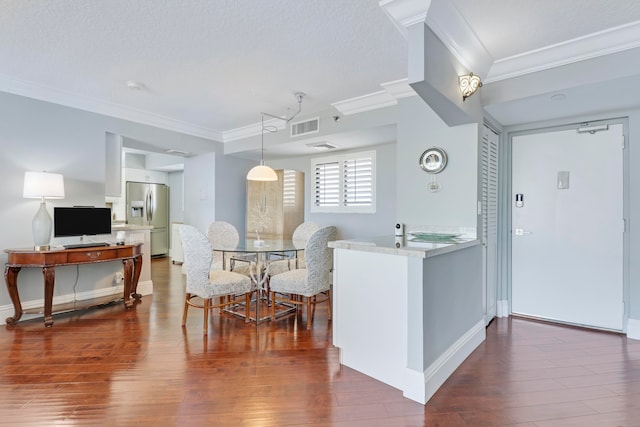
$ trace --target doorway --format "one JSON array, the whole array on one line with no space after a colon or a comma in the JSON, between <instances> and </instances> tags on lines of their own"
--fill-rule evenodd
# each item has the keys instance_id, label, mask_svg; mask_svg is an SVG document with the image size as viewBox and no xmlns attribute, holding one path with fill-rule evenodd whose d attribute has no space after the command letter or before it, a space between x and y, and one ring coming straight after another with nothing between
<instances>
[{"instance_id":1,"label":"doorway","mask_svg":"<svg viewBox=\"0 0 640 427\"><path fill-rule=\"evenodd\" d=\"M512 313L567 323L619 331L623 329L624 310L623 293L624 200L623 193L623 125L618 123L521 135L512 137L511 248L511 265Z\"/></svg>"}]
</instances>

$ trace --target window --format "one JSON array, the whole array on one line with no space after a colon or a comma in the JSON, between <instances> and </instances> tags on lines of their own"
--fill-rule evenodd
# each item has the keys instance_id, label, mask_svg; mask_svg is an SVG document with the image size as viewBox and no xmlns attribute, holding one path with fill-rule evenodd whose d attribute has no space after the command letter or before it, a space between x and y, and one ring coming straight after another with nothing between
<instances>
[{"instance_id":1,"label":"window","mask_svg":"<svg viewBox=\"0 0 640 427\"><path fill-rule=\"evenodd\" d=\"M369 213L375 213L375 152L371 151L322 158L312 159L311 168L313 174L312 187L313 200L312 201L311 212Z\"/></svg>"},{"instance_id":2,"label":"window","mask_svg":"<svg viewBox=\"0 0 640 427\"><path fill-rule=\"evenodd\" d=\"M296 170L283 170L283 206L296 206Z\"/></svg>"}]
</instances>

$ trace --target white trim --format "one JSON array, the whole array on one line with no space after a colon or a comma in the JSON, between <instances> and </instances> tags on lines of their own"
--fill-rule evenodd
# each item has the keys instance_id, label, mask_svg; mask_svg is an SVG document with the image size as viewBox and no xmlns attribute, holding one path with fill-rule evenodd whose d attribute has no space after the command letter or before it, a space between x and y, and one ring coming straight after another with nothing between
<instances>
[{"instance_id":1,"label":"white trim","mask_svg":"<svg viewBox=\"0 0 640 427\"><path fill-rule=\"evenodd\" d=\"M467 69L482 77L485 84L507 79L622 51L640 47L640 39L636 36L640 31L640 21L626 24L509 57L493 60L484 46L452 3L447 1L413 0L383 0L378 3L403 36L407 39L407 27L423 22L435 33L445 46Z\"/></svg>"},{"instance_id":2,"label":"white trim","mask_svg":"<svg viewBox=\"0 0 640 427\"><path fill-rule=\"evenodd\" d=\"M488 74L493 64L493 59L473 30L451 1L439 1L437 2L432 2L426 15L425 23L438 37L452 54L466 69L483 78Z\"/></svg>"},{"instance_id":3,"label":"white trim","mask_svg":"<svg viewBox=\"0 0 640 427\"><path fill-rule=\"evenodd\" d=\"M636 36L640 31L640 20L636 22L605 30L546 47L495 61L484 80L486 84L515 77L577 62L611 54L622 51L640 47L640 39Z\"/></svg>"},{"instance_id":4,"label":"white trim","mask_svg":"<svg viewBox=\"0 0 640 427\"><path fill-rule=\"evenodd\" d=\"M396 27L405 38L409 38L406 29L411 25L425 21L427 11L429 8L431 0L380 0L378 4L391 20Z\"/></svg>"},{"instance_id":5,"label":"white trim","mask_svg":"<svg viewBox=\"0 0 640 427\"><path fill-rule=\"evenodd\" d=\"M376 92L330 104L335 108L343 115L349 115L364 112L397 104L397 100L388 92L385 90Z\"/></svg>"},{"instance_id":6,"label":"white trim","mask_svg":"<svg viewBox=\"0 0 640 427\"><path fill-rule=\"evenodd\" d=\"M497 317L501 318L508 317L509 317L509 304L508 300L498 300L497 303Z\"/></svg>"},{"instance_id":7,"label":"white trim","mask_svg":"<svg viewBox=\"0 0 640 427\"><path fill-rule=\"evenodd\" d=\"M257 123L222 132L222 141L225 143L250 137L261 135L262 129L262 123ZM264 121L264 127L275 127L278 131L286 128L287 123L282 120L273 118Z\"/></svg>"},{"instance_id":8,"label":"white trim","mask_svg":"<svg viewBox=\"0 0 640 427\"><path fill-rule=\"evenodd\" d=\"M384 83L380 85L393 96L396 100L399 99L412 96L417 96L417 94L412 87L408 84L408 78L406 78L397 80Z\"/></svg>"},{"instance_id":9,"label":"white trim","mask_svg":"<svg viewBox=\"0 0 640 427\"><path fill-rule=\"evenodd\" d=\"M380 84L384 90L330 104L335 108L343 115L349 115L373 110L390 106L397 105L398 99L418 95L409 84L407 78Z\"/></svg>"},{"instance_id":10,"label":"white trim","mask_svg":"<svg viewBox=\"0 0 640 427\"><path fill-rule=\"evenodd\" d=\"M222 132L163 116L121 105L79 95L75 93L41 85L32 82L15 79L0 74L0 91L40 100L104 115L186 134L216 141L222 141Z\"/></svg>"},{"instance_id":11,"label":"white trim","mask_svg":"<svg viewBox=\"0 0 640 427\"><path fill-rule=\"evenodd\" d=\"M403 395L408 398L426 405L428 401L451 375L464 361L486 338L486 332L484 320L481 320L462 336L452 345L433 363L421 374L408 368L406 377L407 383L403 390Z\"/></svg>"},{"instance_id":12,"label":"white trim","mask_svg":"<svg viewBox=\"0 0 640 427\"><path fill-rule=\"evenodd\" d=\"M71 303L75 301L82 301L111 296L122 296L124 289L124 285L109 287L82 292L74 294L70 294L54 296L53 301L53 305ZM0 325L6 324L6 318L14 316L14 308L12 304L8 304L0 307ZM140 281L136 291L142 295L149 295L153 293L153 283L151 279L147 281ZM40 309L44 308L44 299L21 302L23 310ZM20 321L43 317L44 313L31 313L29 314L23 314Z\"/></svg>"},{"instance_id":13,"label":"white trim","mask_svg":"<svg viewBox=\"0 0 640 427\"><path fill-rule=\"evenodd\" d=\"M636 340L640 340L640 321L639 319L635 319L629 318L628 320L627 327L627 331L626 333L628 338Z\"/></svg>"}]
</instances>

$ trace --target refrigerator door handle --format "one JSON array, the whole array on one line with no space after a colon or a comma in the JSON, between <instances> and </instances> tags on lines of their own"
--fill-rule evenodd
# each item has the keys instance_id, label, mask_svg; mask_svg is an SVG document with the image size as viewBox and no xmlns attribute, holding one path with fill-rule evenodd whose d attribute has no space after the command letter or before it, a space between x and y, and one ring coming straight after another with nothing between
<instances>
[{"instance_id":1,"label":"refrigerator door handle","mask_svg":"<svg viewBox=\"0 0 640 427\"><path fill-rule=\"evenodd\" d=\"M149 195L149 211L148 209L149 215L149 222L151 222L153 221L154 211L153 194L150 190Z\"/></svg>"},{"instance_id":2,"label":"refrigerator door handle","mask_svg":"<svg viewBox=\"0 0 640 427\"><path fill-rule=\"evenodd\" d=\"M147 224L150 220L150 212L149 214L150 206L150 194L148 191L145 196L145 218L147 222Z\"/></svg>"}]
</instances>

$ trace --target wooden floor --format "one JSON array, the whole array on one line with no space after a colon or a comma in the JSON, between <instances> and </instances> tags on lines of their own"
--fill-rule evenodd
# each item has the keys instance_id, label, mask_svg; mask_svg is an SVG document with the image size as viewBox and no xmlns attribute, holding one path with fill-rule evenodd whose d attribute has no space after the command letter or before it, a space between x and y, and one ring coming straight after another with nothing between
<instances>
[{"instance_id":1,"label":"wooden floor","mask_svg":"<svg viewBox=\"0 0 640 427\"><path fill-rule=\"evenodd\" d=\"M41 319L22 322L12 327L0 327L0 425L39 426L357 426L565 426L640 426L640 343L619 335L558 326L521 319L497 319L487 328L487 339L464 363L425 407L403 397L401 392L338 364L338 352L331 344L331 328L322 305L317 311L313 329L307 332L294 315L273 323L246 326L241 319L215 314L211 320L208 338L202 338L201 311L192 311L186 329L180 327L183 298L183 281L179 268L165 259L153 260L154 293L128 312L119 304L54 317L55 327L45 330Z\"/></svg>"}]
</instances>

